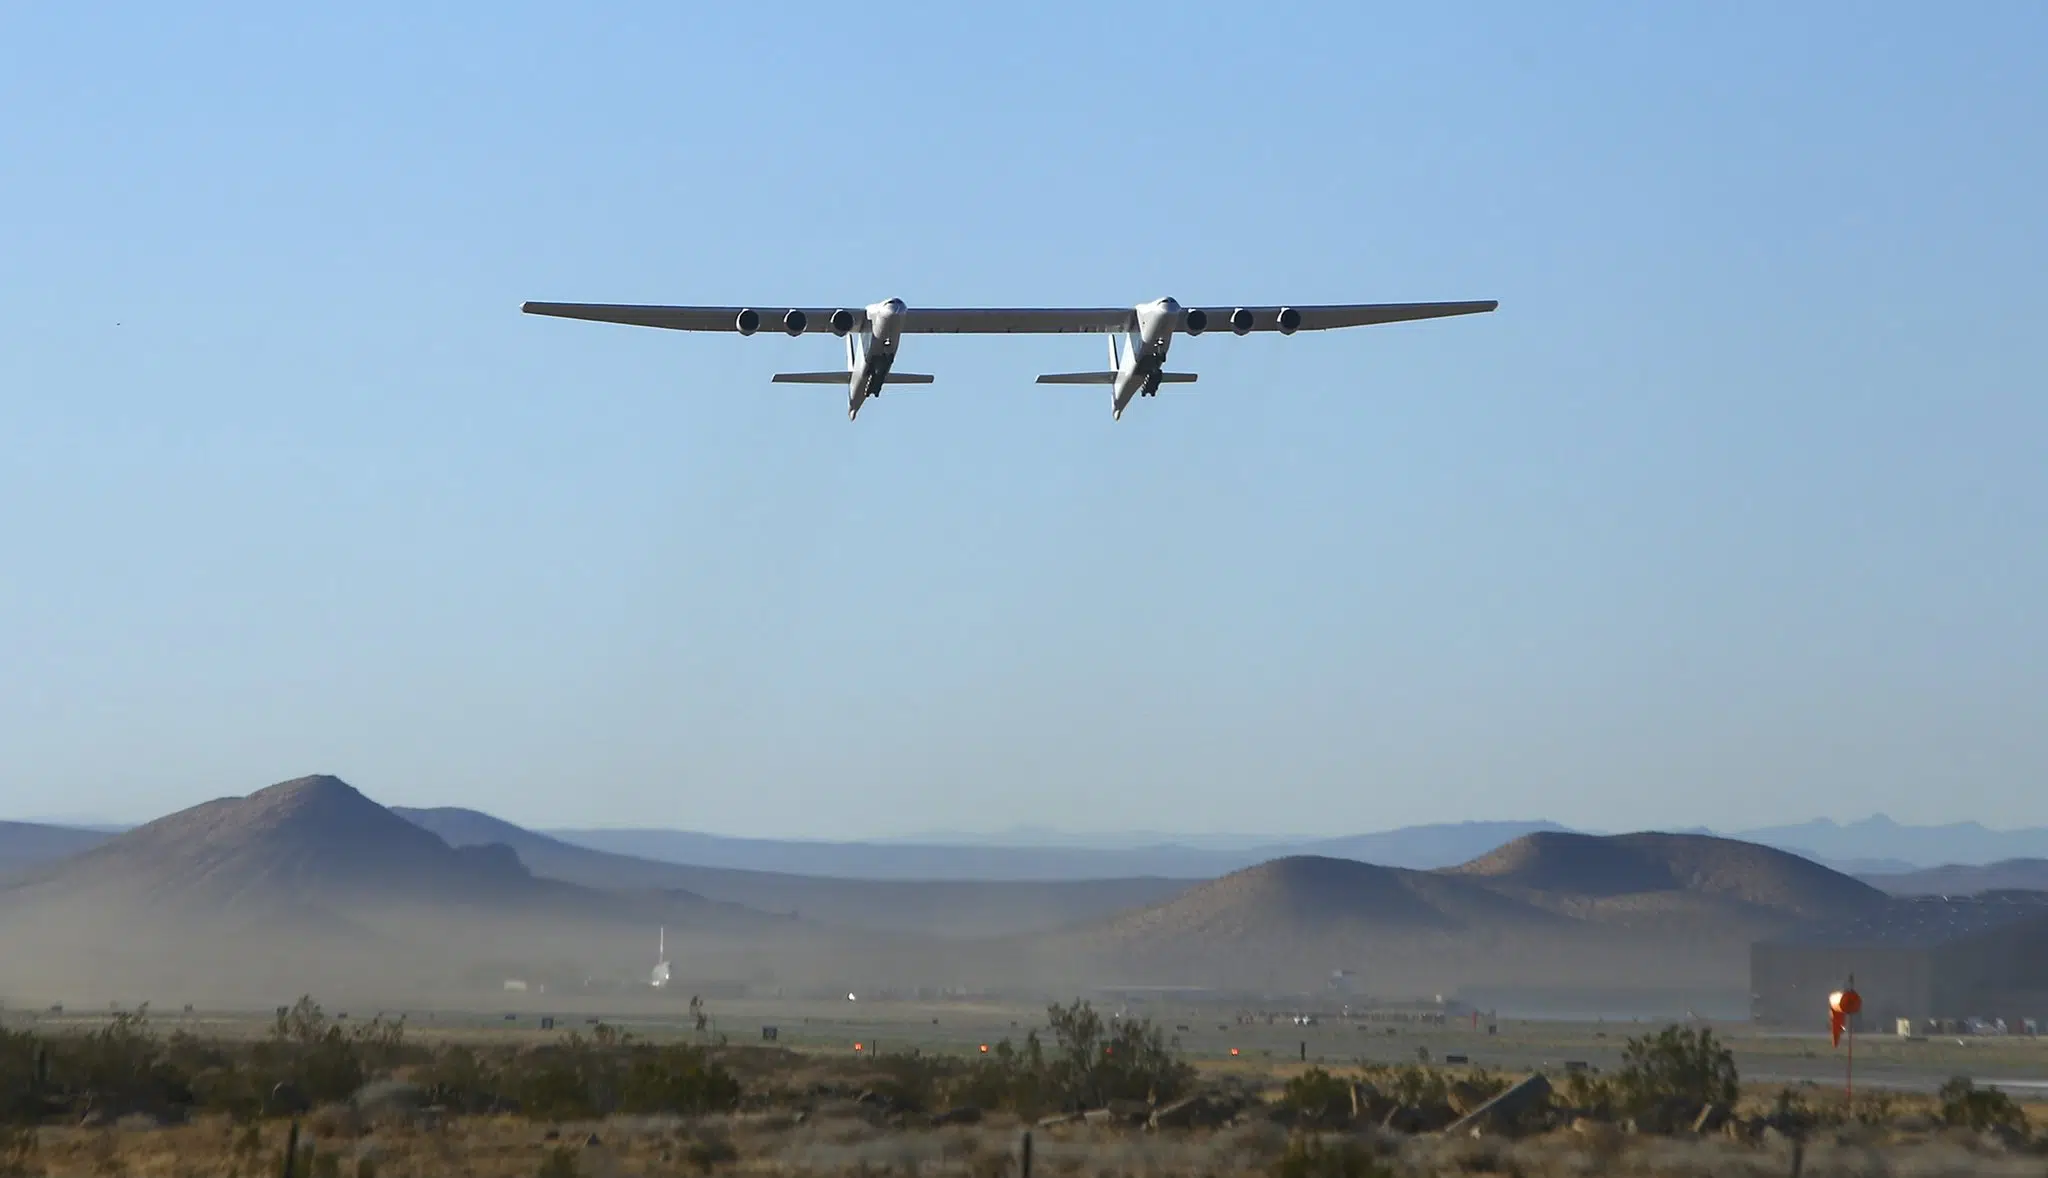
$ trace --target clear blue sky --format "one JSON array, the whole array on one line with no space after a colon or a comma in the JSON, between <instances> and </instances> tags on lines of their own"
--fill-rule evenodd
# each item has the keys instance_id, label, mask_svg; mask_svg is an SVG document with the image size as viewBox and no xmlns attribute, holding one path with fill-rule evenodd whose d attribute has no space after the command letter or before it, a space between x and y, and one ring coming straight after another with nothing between
<instances>
[{"instance_id":1,"label":"clear blue sky","mask_svg":"<svg viewBox=\"0 0 2048 1178\"><path fill-rule=\"evenodd\" d=\"M659 4L11 6L0 31L0 811L132 820L308 772L336 772L387 803L475 805L532 824L639 824L814 837L1011 826L1339 832L1434 820L1540 816L1606 829L1861 816L2048 824L2048 294L2047 5L1988 4L1350 5ZM940 379L847 419L838 391L768 384L772 371L837 364L836 340L699 336L521 316L521 300L1113 305L1166 295L1204 303L1499 298L1492 316L1307 336L1182 340L1173 353L1202 383L1111 421L1102 390L1034 387L1035 373L1096 364L1095 338L911 339L902 364Z\"/></svg>"}]
</instances>

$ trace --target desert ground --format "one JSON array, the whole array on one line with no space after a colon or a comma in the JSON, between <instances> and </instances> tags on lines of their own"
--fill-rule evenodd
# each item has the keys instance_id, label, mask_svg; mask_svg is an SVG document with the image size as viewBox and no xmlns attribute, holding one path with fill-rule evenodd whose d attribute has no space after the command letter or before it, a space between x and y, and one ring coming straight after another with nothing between
<instances>
[{"instance_id":1,"label":"desert ground","mask_svg":"<svg viewBox=\"0 0 2048 1178\"><path fill-rule=\"evenodd\" d=\"M2042 1174L2048 1167L2048 1050L2035 1038L1856 1039L1855 1104L1843 1094L1850 1047L1829 1044L1822 1010L1807 1033L1764 1032L1745 1022L1748 946L1773 932L1879 912L1896 901L1850 876L1771 848L1691 835L1531 833L1457 867L1417 871L1316 856L1287 857L1207 881L853 881L678 867L569 847L476 815L440 835L323 776L198 805L80 850L63 843L0 883L0 1174L281 1174L296 1123L295 1175L838 1174L1023 1178L1028 1130L1038 1173L1067 1175L1684 1174ZM1048 1005L1080 998L1103 1025L1079 1039ZM1674 1040L1695 1044L1648 1066L1628 1058L1629 1041ZM277 1015L308 989L323 1004L311 1022ZM1436 994L1497 1010L1499 1018L1428 1005ZM669 987L648 985L657 950L674 958Z\"/></svg>"},{"instance_id":2,"label":"desert ground","mask_svg":"<svg viewBox=\"0 0 2048 1178\"><path fill-rule=\"evenodd\" d=\"M1154 1108L1081 1119L975 1107L967 1117L942 1097L904 1097L918 1061L983 1059L981 1045L1049 1033L1048 1010L1021 1004L869 1001L705 1003L703 1029L686 1013L653 1010L557 1013L548 1031L532 1009L326 1011L330 1028L401 1015L410 1049L528 1052L612 1034L650 1045L701 1044L741 1079L736 1109L553 1117L498 1110L446 1110L379 1097L394 1081L369 1081L349 1100L253 1114L96 1115L45 1121L25 1147L19 1129L0 1142L0 1173L154 1176L279 1174L291 1140L297 1139L297 1175L390 1175L879 1174L1021 1178L1028 1133L1034 1173L1067 1176L1199 1174L1329 1175L1424 1174L2037 1175L2047 1170L2048 1044L2023 1037L1905 1042L1866 1036L1857 1042L1859 1105L1842 1114L1843 1053L1824 1037L1714 1028L1739 1065L1743 1092L1726 1132L1643 1131L1575 1119L1472 1136L1441 1131L1395 1131L1372 1122L1308 1123L1289 1113L1289 1082L1321 1074L1384 1084L1401 1069L1504 1083L1538 1071L1564 1089L1570 1060L1604 1076L1620 1069L1626 1039L1659 1031L1658 1024L1507 1021L1496 1026L1380 1024L1325 1018L1304 1027L1287 1013L1190 1002L1133 1004L1192 1067L1196 1090L1229 1094L1237 1111L1204 1124L1161 1126ZM2029 1128L2003 1135L1943 1124L1935 1089L1960 1074L2015 1096ZM248 1045L275 1034L275 1011L197 1010L148 1015L152 1035ZM73 1042L109 1025L110 1012L12 1011L0 1016L8 1031ZM1777 1127L1787 1087L1821 1119L1798 1130ZM1113 1027L1125 1007L1097 1006Z\"/></svg>"},{"instance_id":3,"label":"desert ground","mask_svg":"<svg viewBox=\"0 0 2048 1178\"><path fill-rule=\"evenodd\" d=\"M1044 1004L983 1002L713 1000L706 1003L707 1031L695 1032L684 992L662 998L609 1005L579 999L550 1005L533 995L508 995L505 1003L468 1009L335 1008L354 1019L404 1016L409 1035L426 1042L545 1044L601 1023L652 1043L690 1043L721 1036L731 1045L763 1044L763 1028L774 1028L774 1046L819 1058L912 1052L968 1057L985 1045L1047 1032ZM1367 1021L1323 1013L1312 1026L1293 1023L1294 1009L1199 1003L1118 1003L1092 999L1106 1017L1122 1012L1154 1022L1189 1062L1207 1072L1285 1078L1313 1065L1329 1069L1454 1061L1503 1073L1563 1072L1572 1061L1602 1073L1619 1066L1625 1040L1664 1025L1655 1018L1598 1022L1502 1019L1492 1034L1466 1017L1437 1025ZM1958 1074L2029 1099L2048 1101L2048 1037L1978 1036L1908 1040L1866 1033L1854 1039L1853 1084L1872 1091L1928 1094ZM1705 1022L1732 1051L1745 1083L1798 1086L1833 1092L1842 1089L1850 1060L1844 1048L1831 1046L1824 1027L1809 1033L1757 1030L1738 1023ZM178 1029L231 1039L266 1035L275 1019L272 1010L153 1011L149 1020L166 1033ZM104 1012L0 1012L0 1026L53 1032L85 1030L105 1022ZM552 1030L539 1030L543 1017L554 1019Z\"/></svg>"}]
</instances>

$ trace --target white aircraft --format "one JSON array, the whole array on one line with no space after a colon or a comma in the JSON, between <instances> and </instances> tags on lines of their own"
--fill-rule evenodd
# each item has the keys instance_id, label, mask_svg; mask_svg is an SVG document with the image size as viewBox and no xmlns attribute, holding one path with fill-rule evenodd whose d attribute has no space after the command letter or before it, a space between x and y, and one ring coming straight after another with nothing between
<instances>
[{"instance_id":1,"label":"white aircraft","mask_svg":"<svg viewBox=\"0 0 2048 1178\"><path fill-rule=\"evenodd\" d=\"M670 966L665 949L665 926L658 932L658 960L650 975L650 985L659 988L666 986L671 979Z\"/></svg>"},{"instance_id":2,"label":"white aircraft","mask_svg":"<svg viewBox=\"0 0 2048 1178\"><path fill-rule=\"evenodd\" d=\"M589 304L526 302L521 309L530 314L690 331L733 331L749 337L772 321L791 337L800 336L816 321L847 342L846 371L778 373L774 382L846 385L850 420L856 419L862 404L890 384L931 384L933 376L893 371L902 334L923 334L1105 333L1109 342L1109 368L1101 371L1043 374L1040 384L1106 385L1110 387L1113 419L1117 419L1136 396L1155 396L1160 385L1194 382L1194 373L1169 372L1163 367L1175 332L1199 337L1214 324L1241 336L1259 330L1283 334L1491 312L1498 301L1259 307L1186 307L1169 297L1130 308L912 308L893 298L858 309L829 309Z\"/></svg>"}]
</instances>

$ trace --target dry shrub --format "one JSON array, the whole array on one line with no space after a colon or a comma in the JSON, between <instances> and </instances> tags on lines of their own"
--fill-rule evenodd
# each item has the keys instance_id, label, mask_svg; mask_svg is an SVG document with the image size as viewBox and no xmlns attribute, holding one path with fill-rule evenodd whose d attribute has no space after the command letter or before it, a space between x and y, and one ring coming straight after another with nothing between
<instances>
[{"instance_id":1,"label":"dry shrub","mask_svg":"<svg viewBox=\"0 0 2048 1178\"><path fill-rule=\"evenodd\" d=\"M38 1149L38 1133L32 1128L0 1124L0 1178L22 1178L34 1172L33 1167Z\"/></svg>"},{"instance_id":2,"label":"dry shrub","mask_svg":"<svg viewBox=\"0 0 2048 1178\"><path fill-rule=\"evenodd\" d=\"M306 1120L306 1125L312 1136L319 1140L353 1139L361 1135L365 1127L363 1115L352 1105L343 1103L326 1103L311 1111Z\"/></svg>"}]
</instances>

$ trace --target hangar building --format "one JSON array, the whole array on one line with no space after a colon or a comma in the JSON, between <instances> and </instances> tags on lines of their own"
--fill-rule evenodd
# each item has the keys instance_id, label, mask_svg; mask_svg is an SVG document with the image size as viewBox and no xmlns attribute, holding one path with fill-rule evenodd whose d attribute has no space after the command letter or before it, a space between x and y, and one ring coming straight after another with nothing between
<instances>
[{"instance_id":1,"label":"hangar building","mask_svg":"<svg viewBox=\"0 0 2048 1178\"><path fill-rule=\"evenodd\" d=\"M1828 997L1852 975L1864 1006L1854 1025L1858 1033L1893 1033L1900 1019L1911 1019L1916 1029L1932 1020L2003 1019L2015 1029L2028 1020L2048 1027L2048 893L2007 891L1967 897L1897 898L1870 916L1838 924L1814 926L1753 944L1751 952L1752 1021L1767 1026L1825 1029Z\"/></svg>"}]
</instances>

